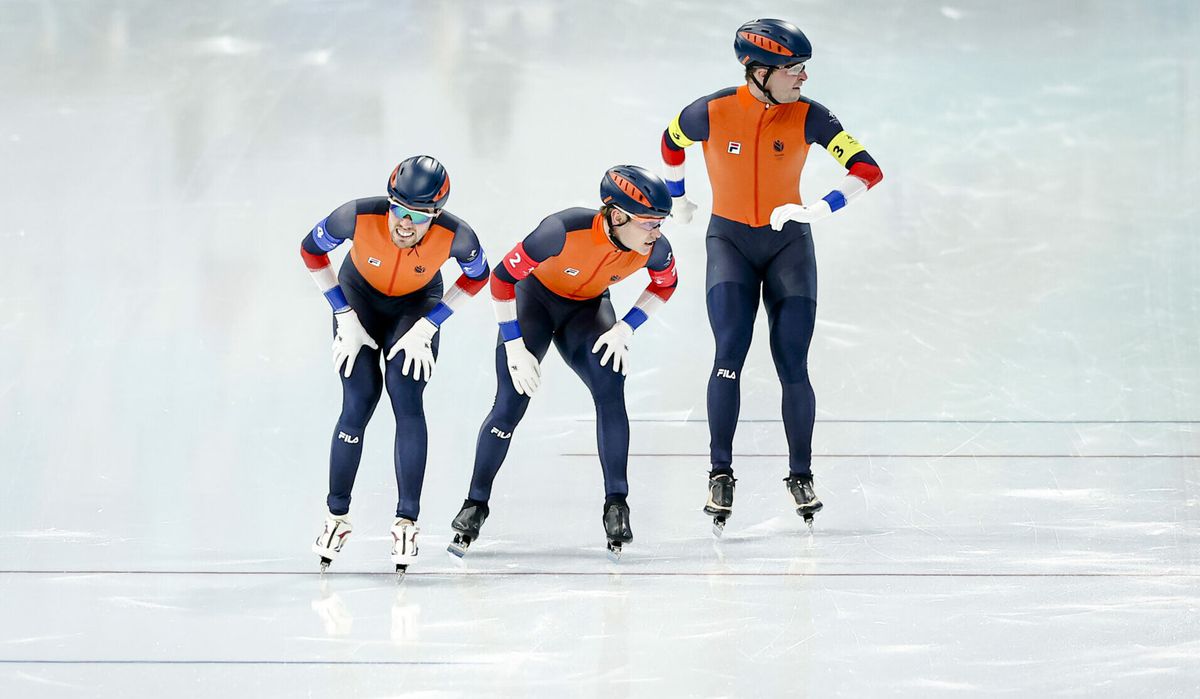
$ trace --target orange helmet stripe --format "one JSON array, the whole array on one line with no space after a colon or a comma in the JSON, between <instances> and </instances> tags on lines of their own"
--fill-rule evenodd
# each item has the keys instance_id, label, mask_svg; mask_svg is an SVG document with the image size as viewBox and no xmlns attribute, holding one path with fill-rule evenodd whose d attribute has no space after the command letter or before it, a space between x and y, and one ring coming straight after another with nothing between
<instances>
[{"instance_id":1,"label":"orange helmet stripe","mask_svg":"<svg viewBox=\"0 0 1200 699\"><path fill-rule=\"evenodd\" d=\"M439 200L443 198L448 192L450 187L450 180L447 174L442 185L435 197L435 200Z\"/></svg>"},{"instance_id":2,"label":"orange helmet stripe","mask_svg":"<svg viewBox=\"0 0 1200 699\"><path fill-rule=\"evenodd\" d=\"M791 50L779 43L773 40L763 36L749 32L744 31L739 34L744 39L763 49L773 53L787 57L791 57L795 55Z\"/></svg>"},{"instance_id":3,"label":"orange helmet stripe","mask_svg":"<svg viewBox=\"0 0 1200 699\"><path fill-rule=\"evenodd\" d=\"M644 206L651 207L649 199L631 182L617 173L613 171L610 176L614 183L625 193Z\"/></svg>"}]
</instances>

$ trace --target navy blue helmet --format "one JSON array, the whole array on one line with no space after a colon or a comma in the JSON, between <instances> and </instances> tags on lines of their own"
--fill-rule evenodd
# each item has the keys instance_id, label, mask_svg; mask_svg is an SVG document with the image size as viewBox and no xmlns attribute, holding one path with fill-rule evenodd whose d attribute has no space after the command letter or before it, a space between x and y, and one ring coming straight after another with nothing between
<instances>
[{"instance_id":1,"label":"navy blue helmet","mask_svg":"<svg viewBox=\"0 0 1200 699\"><path fill-rule=\"evenodd\" d=\"M603 204L615 206L632 215L644 217L665 217L670 214L672 206L672 197L663 178L642 167L630 165L620 165L611 168L606 172L600 186L600 197Z\"/></svg>"},{"instance_id":2,"label":"navy blue helmet","mask_svg":"<svg viewBox=\"0 0 1200 699\"><path fill-rule=\"evenodd\" d=\"M450 188L450 180L443 165L434 157L422 155L405 159L393 170L388 182L388 194L402 203L414 208L441 210L448 199Z\"/></svg>"},{"instance_id":3,"label":"navy blue helmet","mask_svg":"<svg viewBox=\"0 0 1200 699\"><path fill-rule=\"evenodd\" d=\"M739 27L736 34L734 46L738 60L745 66L754 66L781 67L803 62L811 58L812 50L810 42L801 30L791 23L776 19L757 19L746 23Z\"/></svg>"}]
</instances>

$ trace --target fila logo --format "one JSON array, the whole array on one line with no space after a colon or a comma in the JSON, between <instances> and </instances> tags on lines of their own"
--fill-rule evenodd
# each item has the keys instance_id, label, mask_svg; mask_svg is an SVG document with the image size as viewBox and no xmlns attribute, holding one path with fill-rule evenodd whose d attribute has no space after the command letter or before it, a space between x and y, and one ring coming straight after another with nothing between
<instances>
[{"instance_id":1,"label":"fila logo","mask_svg":"<svg viewBox=\"0 0 1200 699\"><path fill-rule=\"evenodd\" d=\"M381 262L379 259L372 257L368 257L368 263L373 266L381 267Z\"/></svg>"},{"instance_id":2,"label":"fila logo","mask_svg":"<svg viewBox=\"0 0 1200 699\"><path fill-rule=\"evenodd\" d=\"M580 270L572 268L566 268L563 273L573 277L580 275Z\"/></svg>"},{"instance_id":3,"label":"fila logo","mask_svg":"<svg viewBox=\"0 0 1200 699\"><path fill-rule=\"evenodd\" d=\"M737 380L737 374L735 370L726 369L722 368L717 370L717 377L733 380Z\"/></svg>"},{"instance_id":4,"label":"fila logo","mask_svg":"<svg viewBox=\"0 0 1200 699\"><path fill-rule=\"evenodd\" d=\"M418 265L414 268L417 274L423 274L426 270L424 266Z\"/></svg>"},{"instance_id":5,"label":"fila logo","mask_svg":"<svg viewBox=\"0 0 1200 699\"><path fill-rule=\"evenodd\" d=\"M731 154L740 154L741 144L738 142L730 141L728 145L727 152Z\"/></svg>"},{"instance_id":6,"label":"fila logo","mask_svg":"<svg viewBox=\"0 0 1200 699\"><path fill-rule=\"evenodd\" d=\"M349 444L356 444L360 442L360 438L349 435L345 432L339 431L338 435L338 439L343 441Z\"/></svg>"},{"instance_id":7,"label":"fila logo","mask_svg":"<svg viewBox=\"0 0 1200 699\"><path fill-rule=\"evenodd\" d=\"M502 439L506 440L510 438L512 433L510 432L504 432L495 427L491 427L490 433L497 436Z\"/></svg>"}]
</instances>

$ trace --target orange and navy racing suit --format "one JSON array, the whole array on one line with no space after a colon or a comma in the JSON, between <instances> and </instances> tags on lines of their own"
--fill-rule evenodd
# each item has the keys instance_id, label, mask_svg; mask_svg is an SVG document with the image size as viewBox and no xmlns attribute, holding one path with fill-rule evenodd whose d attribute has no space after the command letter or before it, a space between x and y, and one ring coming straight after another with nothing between
<instances>
[{"instance_id":1,"label":"orange and navy racing suit","mask_svg":"<svg viewBox=\"0 0 1200 699\"><path fill-rule=\"evenodd\" d=\"M794 103L770 105L756 99L744 85L710 94L684 108L663 133L661 148L672 196L684 196L684 148L700 141L713 193L712 215L707 232L706 304L717 348L707 394L712 474L732 473L732 443L740 408L740 377L749 347L760 295L768 313L771 351L783 392L782 416L789 447L789 474L810 478L812 429L815 418L815 397L808 375L807 356L815 323L817 291L816 259L809 224L790 221L778 232L769 227L772 210L786 203L800 203L800 176L812 145L819 145L869 188L881 181L881 170L862 145L842 128L840 121L819 103L803 98ZM835 190L824 198L834 211L845 205L846 198Z\"/></svg>"},{"instance_id":2,"label":"orange and navy racing suit","mask_svg":"<svg viewBox=\"0 0 1200 699\"><path fill-rule=\"evenodd\" d=\"M423 316L439 327L452 314L455 304L474 295L487 283L489 272L484 252L472 227L443 209L417 245L403 250L392 243L388 223L388 198L374 197L349 201L320 222L303 238L301 255L314 277L330 265L327 253L349 239L354 241L341 266L337 283L323 291L334 311L352 308L379 349L362 346L348 378L340 374L343 390L342 410L334 431L331 449L328 506L333 515L347 514L362 451L363 435L386 383L396 421L394 464L399 495L396 516L417 521L427 454L428 433L423 408L423 393L426 383L401 374L404 352L386 362L386 373L380 368L380 357ZM452 256L463 270L452 289L444 294L440 268ZM432 340L432 350L437 356L439 332Z\"/></svg>"},{"instance_id":3,"label":"orange and navy racing suit","mask_svg":"<svg viewBox=\"0 0 1200 699\"><path fill-rule=\"evenodd\" d=\"M559 353L589 389L595 405L599 456L604 478L606 501L623 498L628 494L627 471L629 429L624 397L624 375L600 364L599 355L591 353L596 339L617 323L608 287L646 267L651 282L623 320L635 329L673 294L677 281L673 255L667 238L659 237L648 256L624 248L605 229L604 214L594 209L573 208L550 215L493 269L491 289L498 316L511 304L512 310L501 323L495 359L498 386L493 408L480 429L468 500L485 504L490 497L493 482L506 456L513 433L526 410L530 397L517 393L509 376L504 342L520 337L540 363L553 341Z\"/></svg>"}]
</instances>

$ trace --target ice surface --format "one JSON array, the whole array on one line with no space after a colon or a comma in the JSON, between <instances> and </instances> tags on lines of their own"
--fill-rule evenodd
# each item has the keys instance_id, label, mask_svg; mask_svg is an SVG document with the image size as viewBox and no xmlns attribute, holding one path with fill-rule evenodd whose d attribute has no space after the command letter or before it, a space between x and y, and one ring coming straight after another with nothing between
<instances>
[{"instance_id":1,"label":"ice surface","mask_svg":"<svg viewBox=\"0 0 1200 699\"><path fill-rule=\"evenodd\" d=\"M0 4L0 241L9 264L0 306L0 696L231 696L851 696L969 694L1198 696L1200 691L1200 181L1200 7L1186 0L1149 3L639 2L43 2ZM460 567L442 553L469 478L476 432L494 393L492 312L482 296L448 322L426 404L432 443L423 501L420 561L397 587L388 558L393 494L390 411L381 406L369 428L353 506L355 535L324 580L308 547L321 525L328 445L341 391L330 365L328 311L296 254L301 235L342 201L377 194L397 160L423 151L440 157L453 177L450 209L472 224L494 260L552 210L593 203L602 170L621 161L656 166L662 128L690 100L737 82L732 29L753 16L782 16L801 24L817 48L804 92L832 109L883 166L884 183L815 230L822 295L810 365L818 397L815 472L824 507L811 537L788 503L778 389L762 322L744 374L736 507L722 540L714 543L704 505L707 440L703 394L713 348L703 303L703 221L666 227L679 263L680 291L635 337L627 392L632 420L630 500L635 538L616 567L605 559L591 401L572 373L554 357L498 479L490 521ZM802 188L819 198L841 176L835 161L814 150ZM697 148L688 152L688 189L705 214L711 198ZM613 289L622 311L644 286L638 279Z\"/></svg>"}]
</instances>

